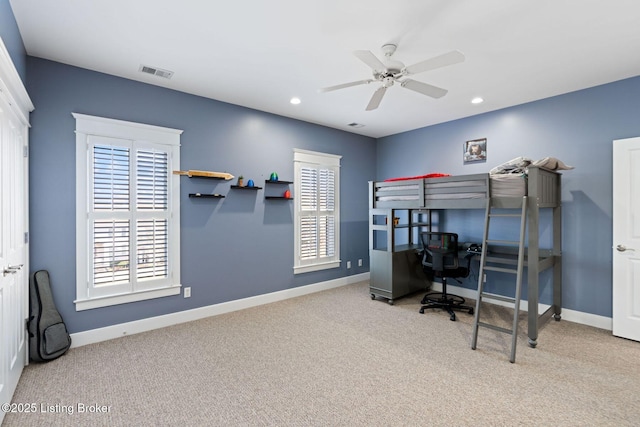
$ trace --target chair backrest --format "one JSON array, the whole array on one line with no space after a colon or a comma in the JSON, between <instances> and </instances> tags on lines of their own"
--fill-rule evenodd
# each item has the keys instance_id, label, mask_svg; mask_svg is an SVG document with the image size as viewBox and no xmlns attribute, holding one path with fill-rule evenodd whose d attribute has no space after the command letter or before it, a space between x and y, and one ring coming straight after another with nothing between
<instances>
[{"instance_id":1,"label":"chair backrest","mask_svg":"<svg viewBox=\"0 0 640 427\"><path fill-rule=\"evenodd\" d=\"M438 232L429 232L421 232L421 239L424 252L422 262L423 266L431 269L436 273L442 273L448 270L459 270L458 249L458 236L456 233Z\"/></svg>"}]
</instances>

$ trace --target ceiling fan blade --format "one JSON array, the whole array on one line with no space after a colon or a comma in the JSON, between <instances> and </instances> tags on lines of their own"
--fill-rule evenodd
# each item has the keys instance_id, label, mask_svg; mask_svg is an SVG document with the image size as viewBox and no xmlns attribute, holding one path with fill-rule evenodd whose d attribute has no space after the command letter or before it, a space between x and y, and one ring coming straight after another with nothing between
<instances>
[{"instance_id":1,"label":"ceiling fan blade","mask_svg":"<svg viewBox=\"0 0 640 427\"><path fill-rule=\"evenodd\" d=\"M465 56L460 52L456 50L415 64L405 68L404 73L406 75L415 74L451 65L465 61Z\"/></svg>"},{"instance_id":2,"label":"ceiling fan blade","mask_svg":"<svg viewBox=\"0 0 640 427\"><path fill-rule=\"evenodd\" d=\"M383 86L381 87L375 91L369 103L366 108L366 111L370 111L378 108L379 105L385 93L387 88Z\"/></svg>"},{"instance_id":3,"label":"ceiling fan blade","mask_svg":"<svg viewBox=\"0 0 640 427\"><path fill-rule=\"evenodd\" d=\"M371 68L375 71L384 72L386 69L385 65L371 52L366 50L359 50L353 52L355 56L361 60Z\"/></svg>"},{"instance_id":4,"label":"ceiling fan blade","mask_svg":"<svg viewBox=\"0 0 640 427\"><path fill-rule=\"evenodd\" d=\"M367 84L372 82L375 80L369 79L365 80L363 80L346 83L333 86L319 89L317 91L322 93L341 89L349 87L363 84Z\"/></svg>"},{"instance_id":5,"label":"ceiling fan blade","mask_svg":"<svg viewBox=\"0 0 640 427\"><path fill-rule=\"evenodd\" d=\"M421 82L409 79L405 79L401 84L402 88L403 87L434 98L441 98L449 92L447 90Z\"/></svg>"}]
</instances>

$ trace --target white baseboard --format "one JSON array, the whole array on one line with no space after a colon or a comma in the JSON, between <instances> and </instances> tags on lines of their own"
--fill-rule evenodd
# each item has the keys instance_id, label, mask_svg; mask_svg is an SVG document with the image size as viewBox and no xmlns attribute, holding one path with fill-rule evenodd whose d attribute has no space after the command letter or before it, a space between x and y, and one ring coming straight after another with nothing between
<instances>
[{"instance_id":1,"label":"white baseboard","mask_svg":"<svg viewBox=\"0 0 640 427\"><path fill-rule=\"evenodd\" d=\"M573 310L562 308L561 318L565 320L590 326L611 331L612 329L612 318ZM470 289L448 284L447 291L462 297L475 300L477 296L477 290ZM520 311L528 311L528 301L521 298L520 307ZM491 300L486 301L497 305L508 307L514 307L506 302ZM551 305L539 303L539 312L544 313ZM432 291L441 291L442 287L441 283L433 282Z\"/></svg>"},{"instance_id":2,"label":"white baseboard","mask_svg":"<svg viewBox=\"0 0 640 427\"><path fill-rule=\"evenodd\" d=\"M368 272L332 280L256 296L198 308L110 326L71 334L72 340L72 348L148 331L218 315L271 303L309 294L369 280L370 275Z\"/></svg>"}]
</instances>

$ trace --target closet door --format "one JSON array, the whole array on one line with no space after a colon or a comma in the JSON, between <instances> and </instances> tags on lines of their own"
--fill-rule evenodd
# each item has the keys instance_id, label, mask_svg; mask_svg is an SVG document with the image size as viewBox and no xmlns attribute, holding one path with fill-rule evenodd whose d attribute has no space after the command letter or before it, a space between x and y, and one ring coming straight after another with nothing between
<instances>
[{"instance_id":1,"label":"closet door","mask_svg":"<svg viewBox=\"0 0 640 427\"><path fill-rule=\"evenodd\" d=\"M10 402L12 396L23 368L26 362L26 339L25 321L27 317L28 294L27 237L27 159L25 155L27 128L16 116L4 94L0 92L0 334L2 338L0 349L0 403Z\"/></svg>"},{"instance_id":2,"label":"closet door","mask_svg":"<svg viewBox=\"0 0 640 427\"><path fill-rule=\"evenodd\" d=\"M613 334L625 338L640 341L640 162L640 137L613 141Z\"/></svg>"}]
</instances>

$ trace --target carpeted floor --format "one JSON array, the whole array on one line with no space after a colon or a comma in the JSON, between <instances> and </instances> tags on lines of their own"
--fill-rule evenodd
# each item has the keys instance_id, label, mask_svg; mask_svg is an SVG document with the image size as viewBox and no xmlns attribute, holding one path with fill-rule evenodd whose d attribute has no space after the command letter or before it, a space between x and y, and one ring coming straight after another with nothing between
<instances>
[{"instance_id":1,"label":"carpeted floor","mask_svg":"<svg viewBox=\"0 0 640 427\"><path fill-rule=\"evenodd\" d=\"M32 403L36 413L8 413L2 426L257 426L453 426L638 426L640 422L640 343L613 337L610 332L565 321L547 323L540 331L537 349L527 347L526 313L522 314L516 363L508 363L510 336L481 328L477 351L470 350L472 316L461 312L453 323L445 312L431 310L422 315L418 311L421 294L397 300L394 306L370 299L366 282L75 349L48 364L32 364L25 369L13 399L17 403ZM509 323L509 310L489 305L482 313Z\"/></svg>"}]
</instances>

